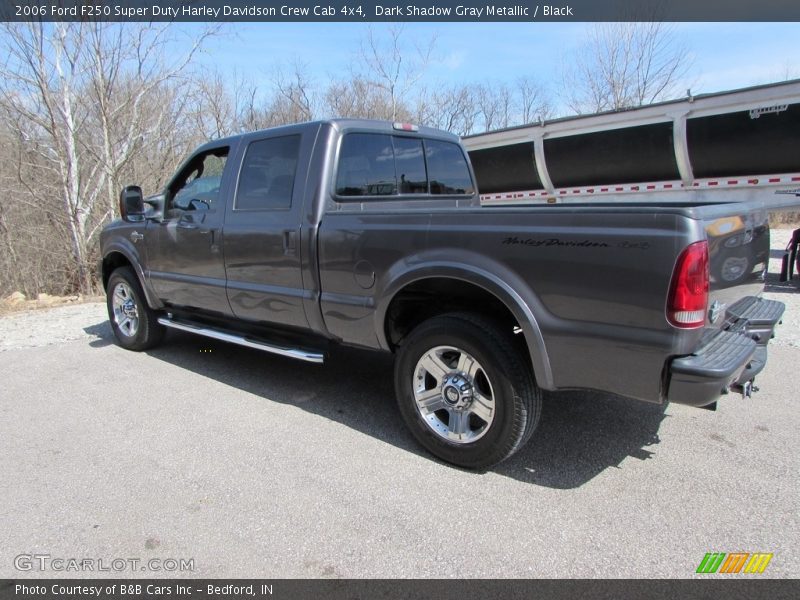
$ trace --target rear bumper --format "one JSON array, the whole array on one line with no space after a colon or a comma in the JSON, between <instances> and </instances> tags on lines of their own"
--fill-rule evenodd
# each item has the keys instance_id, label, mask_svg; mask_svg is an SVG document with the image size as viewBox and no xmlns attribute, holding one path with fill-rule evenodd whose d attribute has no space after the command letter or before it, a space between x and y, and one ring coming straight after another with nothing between
<instances>
[{"instance_id":1,"label":"rear bumper","mask_svg":"<svg viewBox=\"0 0 800 600\"><path fill-rule=\"evenodd\" d=\"M668 367L667 399L671 402L700 407L712 404L723 394L727 393L731 388L747 387L766 364L768 341L772 338L775 326L779 323L785 307L783 303L756 298L751 301L728 312L735 320L727 330L711 331L703 339L701 346L694 354L673 359Z\"/></svg>"}]
</instances>

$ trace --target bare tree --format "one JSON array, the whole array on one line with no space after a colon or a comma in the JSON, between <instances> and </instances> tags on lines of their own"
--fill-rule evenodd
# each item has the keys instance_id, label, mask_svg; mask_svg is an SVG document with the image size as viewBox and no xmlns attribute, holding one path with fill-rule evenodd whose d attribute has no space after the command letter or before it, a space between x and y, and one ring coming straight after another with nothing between
<instances>
[{"instance_id":1,"label":"bare tree","mask_svg":"<svg viewBox=\"0 0 800 600\"><path fill-rule=\"evenodd\" d=\"M787 59L778 72L777 75L770 78L770 82L775 81L789 81L791 80L800 79L800 69L797 64L794 63Z\"/></svg>"},{"instance_id":2,"label":"bare tree","mask_svg":"<svg viewBox=\"0 0 800 600\"><path fill-rule=\"evenodd\" d=\"M99 164L84 166L79 135L88 119L87 108L81 101L81 93L85 87L87 76L83 58L86 42L85 30L79 25L63 23L47 26L41 23L7 24L3 25L3 46L9 58L2 70L2 101L11 125L22 139L29 140L42 160L42 164L59 186L59 192L70 235L70 248L77 272L78 286L87 292L92 287L87 244L87 226L102 183L102 171Z\"/></svg>"},{"instance_id":3,"label":"bare tree","mask_svg":"<svg viewBox=\"0 0 800 600\"><path fill-rule=\"evenodd\" d=\"M515 115L516 111L514 94L506 83L487 82L476 86L476 104L482 127L484 131L505 128L516 123Z\"/></svg>"},{"instance_id":4,"label":"bare tree","mask_svg":"<svg viewBox=\"0 0 800 600\"><path fill-rule=\"evenodd\" d=\"M360 77L385 94L387 107L387 113L378 117L390 120L398 120L401 107L407 100L408 95L413 92L425 74L436 44L436 38L432 37L423 44L410 42L404 34L404 27L400 24L392 24L381 35L377 35L372 28L368 29L366 37L361 46L361 56L365 69ZM413 52L408 50L408 44L413 44Z\"/></svg>"},{"instance_id":5,"label":"bare tree","mask_svg":"<svg viewBox=\"0 0 800 600\"><path fill-rule=\"evenodd\" d=\"M173 102L163 105L154 100L164 98L163 89L176 84L205 36L200 36L185 54L168 63L163 58L168 41L165 26L140 25L136 27L84 22L47 24L39 23L3 24L0 45L7 59L0 67L0 102L7 125L20 144L19 183L33 204L54 196L59 198L62 210L58 217L68 234L74 273L74 287L85 292L91 291L93 282L93 254L96 250L96 236L102 224L113 216L120 177L135 155L148 145L163 143L163 133L173 113Z\"/></svg>"},{"instance_id":6,"label":"bare tree","mask_svg":"<svg viewBox=\"0 0 800 600\"><path fill-rule=\"evenodd\" d=\"M273 102L273 112L280 113L275 116L285 124L312 120L316 112L317 101L313 89L313 85L307 73L307 67L296 59L290 76L280 69L275 72L274 81L277 92L277 97Z\"/></svg>"},{"instance_id":7,"label":"bare tree","mask_svg":"<svg viewBox=\"0 0 800 600\"><path fill-rule=\"evenodd\" d=\"M476 105L475 92L473 86L467 85L458 85L435 90L432 94L420 96L417 107L417 122L461 135L467 135L474 132L476 119L478 112Z\"/></svg>"},{"instance_id":8,"label":"bare tree","mask_svg":"<svg viewBox=\"0 0 800 600\"><path fill-rule=\"evenodd\" d=\"M167 47L171 40L169 24L143 24L135 29L107 23L85 23L88 41L87 66L91 74L88 80L89 97L93 102L92 115L97 119L101 141L99 152L91 152L95 160L102 165L106 191L106 210L89 236L89 241L103 224L115 214L120 174L142 145L159 142L172 111L170 105L159 105L152 102L154 91L160 87L176 81L183 73L206 38L216 32L216 28L206 29L189 43L188 48L171 61L164 58L170 55ZM96 147L88 142L85 147L91 151Z\"/></svg>"},{"instance_id":9,"label":"bare tree","mask_svg":"<svg viewBox=\"0 0 800 600\"><path fill-rule=\"evenodd\" d=\"M51 163L43 157L36 143L21 136L18 129L8 125L14 120L4 109L0 109L0 143L3 149L4 160L0 162L0 187L3 191L0 206L0 296L15 291L21 291L31 297L42 291L62 294L75 289L74 266L69 250L70 242L63 218L64 213L59 186L50 178L54 174Z\"/></svg>"},{"instance_id":10,"label":"bare tree","mask_svg":"<svg viewBox=\"0 0 800 600\"><path fill-rule=\"evenodd\" d=\"M353 76L352 78L332 81L328 86L323 96L323 113L333 117L346 117L376 119L385 119L405 121L411 119L411 112L404 103L392 105L391 100L382 89L375 86L369 81L359 76Z\"/></svg>"},{"instance_id":11,"label":"bare tree","mask_svg":"<svg viewBox=\"0 0 800 600\"><path fill-rule=\"evenodd\" d=\"M615 110L649 104L663 99L673 94L680 79L685 76L690 66L688 48L674 35L674 29L668 24L661 22L596 23L588 32L587 40L571 58L571 64L566 67L564 75L565 99L570 108L577 113L585 113Z\"/></svg>"},{"instance_id":12,"label":"bare tree","mask_svg":"<svg viewBox=\"0 0 800 600\"><path fill-rule=\"evenodd\" d=\"M500 104L498 96L490 83L483 83L475 86L476 104L477 111L481 122L481 126L484 131L487 131L500 128Z\"/></svg>"},{"instance_id":13,"label":"bare tree","mask_svg":"<svg viewBox=\"0 0 800 600\"><path fill-rule=\"evenodd\" d=\"M191 125L203 139L215 139L227 136L235 133L237 126L236 92L230 93L229 84L220 72L210 72L192 86L188 115Z\"/></svg>"},{"instance_id":14,"label":"bare tree","mask_svg":"<svg viewBox=\"0 0 800 600\"><path fill-rule=\"evenodd\" d=\"M519 124L527 124L548 119L553 115L553 108L544 90L539 83L532 79L527 77L520 77L516 83L516 90L518 94L518 112Z\"/></svg>"}]
</instances>

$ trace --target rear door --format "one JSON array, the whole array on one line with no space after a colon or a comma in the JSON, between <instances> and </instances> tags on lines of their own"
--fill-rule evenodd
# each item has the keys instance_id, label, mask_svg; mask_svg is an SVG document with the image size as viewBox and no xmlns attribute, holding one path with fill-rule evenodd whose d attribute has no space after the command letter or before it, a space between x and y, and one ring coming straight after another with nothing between
<instances>
[{"instance_id":1,"label":"rear door","mask_svg":"<svg viewBox=\"0 0 800 600\"><path fill-rule=\"evenodd\" d=\"M228 206L225 222L224 252L227 277L227 295L233 313L240 318L275 325L308 328L303 303L305 294L301 270L301 219L308 167L308 162L319 126L303 126L285 128L249 138L241 153L238 179L231 202Z\"/></svg>"}]
</instances>

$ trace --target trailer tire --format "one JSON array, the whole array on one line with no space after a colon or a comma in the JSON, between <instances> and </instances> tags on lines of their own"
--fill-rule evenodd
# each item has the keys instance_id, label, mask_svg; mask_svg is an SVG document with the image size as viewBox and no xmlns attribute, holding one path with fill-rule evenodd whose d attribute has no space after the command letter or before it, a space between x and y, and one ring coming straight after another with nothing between
<instances>
[{"instance_id":1,"label":"trailer tire","mask_svg":"<svg viewBox=\"0 0 800 600\"><path fill-rule=\"evenodd\" d=\"M485 317L470 313L452 313L429 319L415 328L400 345L395 363L395 389L401 415L417 441L432 454L447 462L470 469L486 469L508 458L527 442L537 425L541 409L541 394L528 363L523 359L511 333Z\"/></svg>"}]
</instances>

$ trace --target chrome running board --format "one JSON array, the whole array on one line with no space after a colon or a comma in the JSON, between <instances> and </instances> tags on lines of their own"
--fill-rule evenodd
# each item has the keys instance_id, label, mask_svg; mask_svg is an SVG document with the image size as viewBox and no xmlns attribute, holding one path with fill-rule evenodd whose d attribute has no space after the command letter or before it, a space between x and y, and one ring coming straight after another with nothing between
<instances>
[{"instance_id":1,"label":"chrome running board","mask_svg":"<svg viewBox=\"0 0 800 600\"><path fill-rule=\"evenodd\" d=\"M273 345L243 336L185 322L178 321L165 317L160 317L157 322L166 327L188 332L223 341L303 361L320 364L324 362L324 355L321 353L304 350Z\"/></svg>"}]
</instances>

